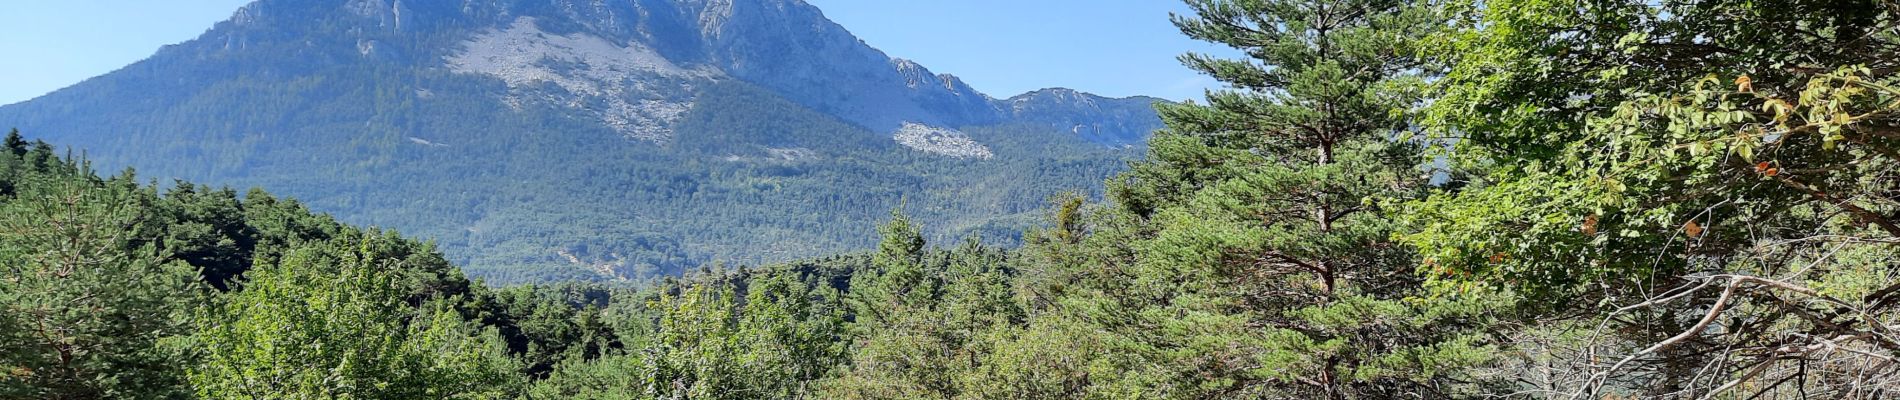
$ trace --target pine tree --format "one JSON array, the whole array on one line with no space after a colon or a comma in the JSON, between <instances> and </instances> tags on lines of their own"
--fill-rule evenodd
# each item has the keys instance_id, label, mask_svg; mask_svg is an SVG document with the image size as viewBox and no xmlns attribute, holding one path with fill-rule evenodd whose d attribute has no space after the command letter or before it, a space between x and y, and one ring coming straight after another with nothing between
<instances>
[{"instance_id":1,"label":"pine tree","mask_svg":"<svg viewBox=\"0 0 1900 400\"><path fill-rule=\"evenodd\" d=\"M742 378L748 393L755 393L754 398L797 398L807 395L806 390L809 384L825 377L845 359L844 345L836 340L842 336L843 318L836 301L819 302L805 285L792 279L792 274L780 272L750 280L743 313L738 324L737 339L743 352L735 357L747 374ZM835 294L824 298L836 299Z\"/></svg>"},{"instance_id":2,"label":"pine tree","mask_svg":"<svg viewBox=\"0 0 1900 400\"><path fill-rule=\"evenodd\" d=\"M852 276L849 299L853 307L855 325L862 331L876 330L897 315L917 307L925 307L934 295L936 278L926 270L923 261L925 243L919 228L899 211L893 210L889 221L879 228L881 239L869 270L857 271Z\"/></svg>"},{"instance_id":3,"label":"pine tree","mask_svg":"<svg viewBox=\"0 0 1900 400\"><path fill-rule=\"evenodd\" d=\"M890 221L879 228L882 238L868 270L853 271L849 295L854 315L849 337L851 353L849 369L839 379L827 381L823 397L847 399L890 398L945 398L955 394L945 355L954 344L946 341L941 312L938 308L943 282L941 265L926 258L926 245L917 226L899 211L894 210Z\"/></svg>"},{"instance_id":4,"label":"pine tree","mask_svg":"<svg viewBox=\"0 0 1900 400\"><path fill-rule=\"evenodd\" d=\"M1458 390L1458 368L1484 360L1483 345L1463 325L1483 310L1461 301L1437 303L1406 301L1420 291L1412 254L1390 239L1396 228L1378 204L1419 195L1425 187L1419 145L1400 139L1411 124L1405 113L1419 103L1428 66L1412 55L1415 42L1440 24L1433 9L1413 2L1389 0L1190 0L1195 16L1176 16L1175 23L1188 36L1233 47L1253 58L1236 60L1191 53L1180 58L1186 65L1228 84L1232 89L1208 93L1207 103L1161 106L1166 128L1151 141L1150 157L1110 185L1116 207L1088 234L1113 240L1069 238L1078 228L1068 221L1040 244L1096 248L1037 252L1067 258L1080 253L1087 261L1051 268L1092 271L1061 285L1091 287L1074 295L1068 316L1101 325L1117 347L1097 356L1129 374L1091 382L1101 392L1160 394L1166 397L1309 396L1315 398L1381 398L1410 392L1447 396Z\"/></svg>"},{"instance_id":5,"label":"pine tree","mask_svg":"<svg viewBox=\"0 0 1900 400\"><path fill-rule=\"evenodd\" d=\"M7 150L15 157L23 156L28 150L28 144L17 129L11 129L4 140L4 144Z\"/></svg>"},{"instance_id":6,"label":"pine tree","mask_svg":"<svg viewBox=\"0 0 1900 400\"><path fill-rule=\"evenodd\" d=\"M70 163L53 159L48 167L16 177L17 197L0 200L0 267L0 398L71 399L124 398L171 398L184 394L180 368L190 360L176 348L162 345L189 332L187 316L205 293L189 264L166 260L144 234L152 222L149 193L87 175L73 174ZM16 155L5 155L10 165L22 162Z\"/></svg>"},{"instance_id":7,"label":"pine tree","mask_svg":"<svg viewBox=\"0 0 1900 400\"><path fill-rule=\"evenodd\" d=\"M167 222L162 243L177 258L197 267L206 282L222 290L229 289L229 282L249 266L255 244L256 232L244 221L244 213L235 191L228 189L217 190L180 181L170 189L159 203Z\"/></svg>"}]
</instances>

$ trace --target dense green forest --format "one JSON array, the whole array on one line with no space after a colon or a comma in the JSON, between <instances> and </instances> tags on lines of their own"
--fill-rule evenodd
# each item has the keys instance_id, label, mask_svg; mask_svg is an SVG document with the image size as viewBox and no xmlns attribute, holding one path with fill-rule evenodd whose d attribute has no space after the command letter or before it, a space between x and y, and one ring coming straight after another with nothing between
<instances>
[{"instance_id":1,"label":"dense green forest","mask_svg":"<svg viewBox=\"0 0 1900 400\"><path fill-rule=\"evenodd\" d=\"M581 283L493 288L468 281L431 246L389 232L345 226L285 198L178 183L161 190L129 173L99 178L84 161L10 135L0 170L0 398L502 398L663 399L836 398L1259 398L1314 399L1469 398L1891 398L1900 390L1900 164L1900 4L1870 0L1497 0L1481 2L1188 0L1195 14L1175 17L1185 35L1246 50L1246 61L1186 54L1184 63L1232 86L1197 102L1159 107L1167 126L1150 141L1147 158L1107 183L1106 198L1057 196L1019 246L993 247L978 239L931 243L904 210L893 211L866 252L758 267L714 264L640 288Z\"/></svg>"}]
</instances>

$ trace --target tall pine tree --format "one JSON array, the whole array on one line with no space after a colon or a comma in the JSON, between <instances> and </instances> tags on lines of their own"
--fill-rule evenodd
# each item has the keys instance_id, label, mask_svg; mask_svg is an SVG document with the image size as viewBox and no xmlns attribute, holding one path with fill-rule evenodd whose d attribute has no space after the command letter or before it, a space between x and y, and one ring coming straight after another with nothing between
<instances>
[{"instance_id":1,"label":"tall pine tree","mask_svg":"<svg viewBox=\"0 0 1900 400\"><path fill-rule=\"evenodd\" d=\"M1251 59L1224 59L1196 53L1182 56L1183 63L1227 84L1231 89L1209 93L1206 104L1164 105L1160 110L1167 127L1152 140L1149 159L1110 184L1115 205L1089 229L1063 228L1113 240L1057 238L1038 242L1060 247L1073 242L1096 250L1038 251L1044 254L1090 254L1091 260L1053 268L1081 268L1082 274L1038 273L1072 277L1063 290L1094 301L1063 301L1076 317L1101 326L1112 348L1097 355L1112 370L1135 372L1114 376L1091 376L1095 390L1114 395L1178 397L1236 397L1387 398L1408 393L1440 398L1464 389L1458 368L1486 360L1486 348L1473 332L1483 308L1463 300L1418 301L1413 254L1390 239L1397 228L1377 204L1420 195L1426 186L1419 145L1402 139L1410 124L1406 113L1419 104L1428 66L1413 56L1414 43L1442 24L1435 11L1416 2L1384 0L1190 0L1195 16L1176 16L1175 23L1187 36L1236 48Z\"/></svg>"},{"instance_id":2,"label":"tall pine tree","mask_svg":"<svg viewBox=\"0 0 1900 400\"><path fill-rule=\"evenodd\" d=\"M192 266L166 258L149 234L159 222L153 215L154 194L138 186L131 174L102 180L76 161L60 159L42 142L30 150L15 132L6 141L12 153L0 154L0 192L0 398L65 399L125 398L130 399L176 398L184 395L181 369L190 359L178 346L166 345L189 332L188 315L203 300L207 288L198 284Z\"/></svg>"}]
</instances>

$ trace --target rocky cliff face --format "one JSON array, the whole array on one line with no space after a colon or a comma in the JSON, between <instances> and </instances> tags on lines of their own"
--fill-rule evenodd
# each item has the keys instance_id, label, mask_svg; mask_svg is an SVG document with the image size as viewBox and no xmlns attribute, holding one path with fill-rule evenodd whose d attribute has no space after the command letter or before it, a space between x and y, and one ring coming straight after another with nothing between
<instances>
[{"instance_id":1,"label":"rocky cliff face","mask_svg":"<svg viewBox=\"0 0 1900 400\"><path fill-rule=\"evenodd\" d=\"M710 79L734 78L771 89L790 100L879 132L894 132L909 123L944 128L1018 121L1041 122L1110 146L1136 143L1159 123L1146 108L1155 98L1109 99L1064 89L1042 90L1001 101L976 91L952 75L935 73L912 61L890 57L824 17L819 9L797 0L641 0L619 1L474 0L454 1L356 0L345 1L263 0L247 6L185 49L202 58L239 57L258 46L328 57L356 56L378 61L443 66L456 71L489 75L507 83L512 93L500 100L515 106L536 101L566 104L635 139L663 142L672 135L666 125L688 104L694 86Z\"/></svg>"}]
</instances>

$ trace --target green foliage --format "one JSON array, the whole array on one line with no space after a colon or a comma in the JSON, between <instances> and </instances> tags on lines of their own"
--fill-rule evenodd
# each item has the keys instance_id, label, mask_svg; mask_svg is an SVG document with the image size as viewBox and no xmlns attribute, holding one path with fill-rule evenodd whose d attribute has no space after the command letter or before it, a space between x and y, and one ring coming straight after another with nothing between
<instances>
[{"instance_id":1,"label":"green foliage","mask_svg":"<svg viewBox=\"0 0 1900 400\"><path fill-rule=\"evenodd\" d=\"M130 398L181 398L181 348L168 344L188 331L192 309L202 303L206 287L200 285L191 265L164 256L150 234L159 217L151 214L150 198L128 175L102 181L76 165L58 162L44 144L28 151L16 132L6 140L13 153L0 155L0 173L4 173L8 193L0 202L0 397L55 399Z\"/></svg>"},{"instance_id":2,"label":"green foliage","mask_svg":"<svg viewBox=\"0 0 1900 400\"><path fill-rule=\"evenodd\" d=\"M14 134L17 152L0 155L0 263L0 308L0 397L71 399L114 398L187 398L207 386L187 383L187 367L210 367L210 358L225 357L222 373L308 376L324 366L303 361L337 362L303 355L356 356L349 346L390 331L416 340L362 350L406 352L404 368L416 365L416 355L461 349L463 355L433 361L438 385L356 390L463 391L505 396L520 389L518 369L496 346L507 343L506 354L546 368L566 357L594 357L611 341L585 341L586 337L612 336L597 316L562 303L558 311L523 310L526 300L496 295L466 279L428 244L404 239L392 232L355 229L305 209L301 203L253 190L240 201L233 191L180 182L165 192L139 184L130 172L106 180L93 175L87 163L58 157L44 142L30 145ZM302 333L338 341L316 351L265 359L227 353L242 345L257 346L265 338L317 345L271 334L268 323L305 324ZM310 298L275 297L238 286L270 287L274 294L343 297L361 304L309 303ZM224 348L209 349L202 339L241 320L251 331L224 331ZM262 277L279 277L259 283L246 280L252 265L270 266ZM299 310L302 314L272 314L230 310L243 307ZM255 388L269 383L219 381L236 387ZM366 380L400 376L375 373ZM295 346L276 346L267 351L288 351ZM355 263L349 270L339 266L345 259Z\"/></svg>"},{"instance_id":3,"label":"green foliage","mask_svg":"<svg viewBox=\"0 0 1900 400\"><path fill-rule=\"evenodd\" d=\"M1865 338L1859 324L1891 317L1890 288L1870 282L1890 278L1895 209L1895 98L1892 64L1900 38L1891 28L1900 11L1873 1L1697 1L1627 2L1515 1L1466 3L1457 29L1438 40L1432 51L1450 67L1427 114L1436 135L1456 142L1446 154L1463 179L1432 197L1403 206L1414 230L1403 236L1427 257L1421 271L1439 291L1473 290L1514 295L1523 309L1543 318L1583 318L1615 335L1578 328L1530 328L1527 337L1600 335L1601 350L1628 355L1613 370L1555 372L1574 378L1540 382L1536 388L1588 395L1601 393L1653 396L1681 393L1732 394L1754 378L1763 385L1738 396L1836 396L1887 383L1791 384L1880 371L1848 361L1871 353L1876 360L1895 351L1892 345L1848 339L1827 342L1828 351L1804 350L1813 337ZM1526 343L1530 354L1550 354L1542 344Z\"/></svg>"},{"instance_id":4,"label":"green foliage","mask_svg":"<svg viewBox=\"0 0 1900 400\"><path fill-rule=\"evenodd\" d=\"M433 302L426 308L411 308L405 299L410 293L391 272L404 260L379 258L370 242L339 241L326 246L308 247L292 252L281 261L252 270L240 290L225 298L191 340L205 354L202 362L192 367L189 379L200 397L218 399L278 398L295 399L348 398L410 399L433 398L476 399L509 398L520 387L514 361L507 358L499 336L495 332L478 333L444 302Z\"/></svg>"},{"instance_id":5,"label":"green foliage","mask_svg":"<svg viewBox=\"0 0 1900 400\"><path fill-rule=\"evenodd\" d=\"M170 214L164 218L176 222L166 226L165 247L172 249L176 258L199 268L206 281L222 290L229 289L229 282L248 267L256 247L257 232L245 222L245 214L235 191L230 189L213 189L179 181L168 191L161 202L162 212Z\"/></svg>"},{"instance_id":6,"label":"green foliage","mask_svg":"<svg viewBox=\"0 0 1900 400\"><path fill-rule=\"evenodd\" d=\"M678 287L661 288L644 303L619 303L609 312L637 316L619 331L626 349L587 362L574 359L557 367L551 377L534 385L530 393L533 398L632 399L686 398L729 399L803 398L809 384L826 376L839 361L842 353L838 340L843 321L837 294L824 286L814 287L795 279L788 269L761 275L742 273Z\"/></svg>"},{"instance_id":7,"label":"green foliage","mask_svg":"<svg viewBox=\"0 0 1900 400\"><path fill-rule=\"evenodd\" d=\"M1429 66L1413 58L1412 46L1439 26L1436 12L1427 5L1394 1L1258 2L1189 1L1196 14L1174 20L1188 36L1242 49L1252 60L1227 60L1189 53L1182 62L1237 89L1210 93L1208 103L1161 106L1168 128L1151 141L1149 158L1109 184L1114 204L1081 218L1074 203L1059 206L1054 226L1031 241L1039 259L1034 301L1063 323L1042 327L1052 331L1074 321L1093 327L1100 344L1078 348L1095 365L1054 367L1071 375L1052 387L1084 385L1077 397L1269 397L1381 398L1411 392L1447 397L1476 390L1468 368L1488 362L1492 349L1482 335L1487 319L1476 298L1421 299L1410 250L1390 239L1400 228L1380 205L1420 195L1425 185L1417 144L1399 139L1412 123L1406 113L1420 101ZM1085 384L1072 378L1090 370L1129 372L1089 375Z\"/></svg>"},{"instance_id":8,"label":"green foliage","mask_svg":"<svg viewBox=\"0 0 1900 400\"><path fill-rule=\"evenodd\" d=\"M919 228L898 211L893 211L891 220L879 229L882 237L869 269L853 272L851 287L851 296L847 299L852 306L855 326L863 327L864 332L879 331L898 316L913 312L920 308L929 306L941 284L940 277L930 276L923 263L925 240L920 236Z\"/></svg>"},{"instance_id":9,"label":"green foliage","mask_svg":"<svg viewBox=\"0 0 1900 400\"><path fill-rule=\"evenodd\" d=\"M856 309L849 368L837 379L826 383L822 390L826 398L953 398L971 395L990 385L985 375L995 370L985 361L999 339L990 332L1023 324L1024 315L1011 297L1014 273L1007 256L972 239L952 251L927 251L907 218L896 213L883 229L885 240L873 259L874 269L854 274L851 294Z\"/></svg>"},{"instance_id":10,"label":"green foliage","mask_svg":"<svg viewBox=\"0 0 1900 400\"><path fill-rule=\"evenodd\" d=\"M482 311L482 324L496 327L508 341L509 352L517 356L524 364L523 372L534 378L543 378L561 361L571 359L591 359L596 358L619 346L613 329L605 319L601 310L613 295L608 289L581 285L549 285L540 287L520 286L498 289L488 298L477 301L489 303L470 307Z\"/></svg>"},{"instance_id":11,"label":"green foliage","mask_svg":"<svg viewBox=\"0 0 1900 400\"><path fill-rule=\"evenodd\" d=\"M759 267L701 266L698 272L634 287L579 283L490 289L470 282L433 246L388 231L357 229L256 189L244 196L182 181L161 192L127 174L107 179L14 133L0 156L0 398L1861 398L1896 387L1893 321L1900 316L1900 9L1882 2L1506 0L1444 4L1387 0L1267 1L1189 0L1193 13L1174 22L1191 37L1242 49L1249 59L1182 57L1187 65L1230 85L1205 101L1162 108L1168 128L1152 139L1148 158L1107 183L1108 202L1057 192L1045 182L1109 170L1099 157L1021 158L985 166L898 152L813 152L828 163L809 163L778 151L866 146L858 129L737 83L707 88L675 149L621 155L501 132L492 142L532 161L536 154L597 155L615 168L535 169L528 184L474 173L495 192L454 192L417 178L437 175L393 168L405 189L449 193L416 206L447 217L449 247L494 247L483 266L575 263L635 275L683 270L684 264L711 258L773 259L861 246L868 251ZM846 210L859 223L880 217L876 210L912 198L919 218L892 211L876 237L843 233L869 230L806 213L789 212L786 203ZM380 172L407 151L464 172L490 160L437 148L390 150L390 157L340 167L346 173ZM1028 127L967 128L996 148L1031 148ZM989 247L1038 212L1026 203L1054 200L1015 251ZM1008 216L989 222L930 228L917 222L1001 209ZM995 168L1035 171L1032 178L1002 181L953 174ZM353 207L391 200L349 191L320 201ZM844 195L827 182L878 182ZM679 229L723 240L672 242ZM935 248L951 232L969 239L954 248ZM489 122L569 127L559 120ZM485 229L512 224L521 230L490 236ZM732 159L710 160L692 154L729 152Z\"/></svg>"}]
</instances>

